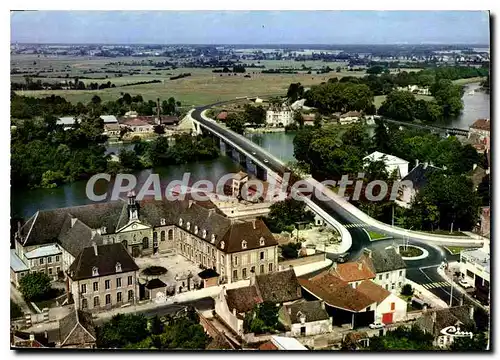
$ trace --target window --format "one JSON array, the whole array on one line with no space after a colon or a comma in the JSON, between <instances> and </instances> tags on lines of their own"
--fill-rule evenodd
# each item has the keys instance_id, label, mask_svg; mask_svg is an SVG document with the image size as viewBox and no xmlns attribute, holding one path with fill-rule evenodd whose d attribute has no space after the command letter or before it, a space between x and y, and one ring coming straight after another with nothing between
<instances>
[{"instance_id":1,"label":"window","mask_svg":"<svg viewBox=\"0 0 500 360\"><path fill-rule=\"evenodd\" d=\"M214 243L215 241L215 236L213 233L211 236L211 243Z\"/></svg>"},{"instance_id":2,"label":"window","mask_svg":"<svg viewBox=\"0 0 500 360\"><path fill-rule=\"evenodd\" d=\"M187 230L190 230L190 222L187 222L186 226Z\"/></svg>"},{"instance_id":3,"label":"window","mask_svg":"<svg viewBox=\"0 0 500 360\"><path fill-rule=\"evenodd\" d=\"M160 223L163 227L166 223L166 219L165 218L161 218L160 221Z\"/></svg>"},{"instance_id":4,"label":"window","mask_svg":"<svg viewBox=\"0 0 500 360\"><path fill-rule=\"evenodd\" d=\"M59 255L56 255L55 261L58 262L60 261L60 259Z\"/></svg>"},{"instance_id":5,"label":"window","mask_svg":"<svg viewBox=\"0 0 500 360\"><path fill-rule=\"evenodd\" d=\"M52 275L53 269L52 268L48 268L48 274L51 275Z\"/></svg>"},{"instance_id":6,"label":"window","mask_svg":"<svg viewBox=\"0 0 500 360\"><path fill-rule=\"evenodd\" d=\"M391 288L393 291L395 288L395 283L392 283Z\"/></svg>"},{"instance_id":7,"label":"window","mask_svg":"<svg viewBox=\"0 0 500 360\"><path fill-rule=\"evenodd\" d=\"M121 265L118 261L115 266L116 273L117 272L121 272L122 270L122 269Z\"/></svg>"},{"instance_id":8,"label":"window","mask_svg":"<svg viewBox=\"0 0 500 360\"><path fill-rule=\"evenodd\" d=\"M252 266L251 268L251 272L254 273L255 273L255 266Z\"/></svg>"},{"instance_id":9,"label":"window","mask_svg":"<svg viewBox=\"0 0 500 360\"><path fill-rule=\"evenodd\" d=\"M132 276L128 276L128 284L129 286L133 284L133 277Z\"/></svg>"},{"instance_id":10,"label":"window","mask_svg":"<svg viewBox=\"0 0 500 360\"><path fill-rule=\"evenodd\" d=\"M163 241L161 242L165 241L165 231L161 231L160 236L160 241ZM169 234L170 232L172 230L169 230ZM170 238L169 240L171 240Z\"/></svg>"},{"instance_id":11,"label":"window","mask_svg":"<svg viewBox=\"0 0 500 360\"><path fill-rule=\"evenodd\" d=\"M82 309L84 309L88 308L88 303L87 299L82 299Z\"/></svg>"},{"instance_id":12,"label":"window","mask_svg":"<svg viewBox=\"0 0 500 360\"><path fill-rule=\"evenodd\" d=\"M382 280L382 274L379 275L379 280Z\"/></svg>"},{"instance_id":13,"label":"window","mask_svg":"<svg viewBox=\"0 0 500 360\"><path fill-rule=\"evenodd\" d=\"M233 280L237 280L238 278L238 272L239 271L235 270L233 272Z\"/></svg>"},{"instance_id":14,"label":"window","mask_svg":"<svg viewBox=\"0 0 500 360\"><path fill-rule=\"evenodd\" d=\"M195 225L194 232L197 236L198 233L198 227L199 226Z\"/></svg>"},{"instance_id":15,"label":"window","mask_svg":"<svg viewBox=\"0 0 500 360\"><path fill-rule=\"evenodd\" d=\"M98 291L98 282L94 282L93 285L93 290L94 292Z\"/></svg>"},{"instance_id":16,"label":"window","mask_svg":"<svg viewBox=\"0 0 500 360\"><path fill-rule=\"evenodd\" d=\"M391 304L391 311L394 311L395 309L395 304L393 301Z\"/></svg>"},{"instance_id":17,"label":"window","mask_svg":"<svg viewBox=\"0 0 500 360\"><path fill-rule=\"evenodd\" d=\"M273 264L271 263L269 263L269 272L272 272L273 270Z\"/></svg>"},{"instance_id":18,"label":"window","mask_svg":"<svg viewBox=\"0 0 500 360\"><path fill-rule=\"evenodd\" d=\"M50 255L47 259L48 264L49 263L52 263L52 258Z\"/></svg>"},{"instance_id":19,"label":"window","mask_svg":"<svg viewBox=\"0 0 500 360\"><path fill-rule=\"evenodd\" d=\"M236 255L234 258L234 265L237 266L238 264L238 258Z\"/></svg>"},{"instance_id":20,"label":"window","mask_svg":"<svg viewBox=\"0 0 500 360\"><path fill-rule=\"evenodd\" d=\"M122 301L122 294L121 292L117 292L117 303L123 302Z\"/></svg>"},{"instance_id":21,"label":"window","mask_svg":"<svg viewBox=\"0 0 500 360\"><path fill-rule=\"evenodd\" d=\"M265 256L263 251L261 251L260 254L260 260L264 260L264 258Z\"/></svg>"},{"instance_id":22,"label":"window","mask_svg":"<svg viewBox=\"0 0 500 360\"><path fill-rule=\"evenodd\" d=\"M117 278L116 281L116 286L117 288L121 287L121 278Z\"/></svg>"},{"instance_id":23,"label":"window","mask_svg":"<svg viewBox=\"0 0 500 360\"><path fill-rule=\"evenodd\" d=\"M95 296L97 297L94 297L94 307L99 307L100 303L99 298L99 296Z\"/></svg>"},{"instance_id":24,"label":"window","mask_svg":"<svg viewBox=\"0 0 500 360\"><path fill-rule=\"evenodd\" d=\"M133 301L134 297L133 292L133 290L129 290L128 293L128 301Z\"/></svg>"},{"instance_id":25,"label":"window","mask_svg":"<svg viewBox=\"0 0 500 360\"><path fill-rule=\"evenodd\" d=\"M242 278L245 279L246 279L247 275L247 270L248 269L244 268L242 270Z\"/></svg>"},{"instance_id":26,"label":"window","mask_svg":"<svg viewBox=\"0 0 500 360\"><path fill-rule=\"evenodd\" d=\"M40 265L43 265L44 263L43 257L42 259L41 257L39 261Z\"/></svg>"},{"instance_id":27,"label":"window","mask_svg":"<svg viewBox=\"0 0 500 360\"><path fill-rule=\"evenodd\" d=\"M98 269L97 267L93 267L92 271L92 275L94 276L98 276L99 274Z\"/></svg>"},{"instance_id":28,"label":"window","mask_svg":"<svg viewBox=\"0 0 500 360\"><path fill-rule=\"evenodd\" d=\"M81 287L81 293L84 294L86 293L86 284L82 284Z\"/></svg>"},{"instance_id":29,"label":"window","mask_svg":"<svg viewBox=\"0 0 500 360\"><path fill-rule=\"evenodd\" d=\"M202 237L205 239L207 235L207 232L204 228L202 232Z\"/></svg>"},{"instance_id":30,"label":"window","mask_svg":"<svg viewBox=\"0 0 500 360\"><path fill-rule=\"evenodd\" d=\"M149 241L147 237L144 237L142 243L143 249L148 249L149 247Z\"/></svg>"},{"instance_id":31,"label":"window","mask_svg":"<svg viewBox=\"0 0 500 360\"><path fill-rule=\"evenodd\" d=\"M225 256L221 255L220 261L223 266L224 264L224 257Z\"/></svg>"},{"instance_id":32,"label":"window","mask_svg":"<svg viewBox=\"0 0 500 360\"><path fill-rule=\"evenodd\" d=\"M153 243L156 244L157 244L158 240L158 236L157 232L154 232L153 235Z\"/></svg>"},{"instance_id":33,"label":"window","mask_svg":"<svg viewBox=\"0 0 500 360\"><path fill-rule=\"evenodd\" d=\"M399 275L400 277L403 276L403 271L401 271L403 270L399 271Z\"/></svg>"},{"instance_id":34,"label":"window","mask_svg":"<svg viewBox=\"0 0 500 360\"><path fill-rule=\"evenodd\" d=\"M389 273L387 273L386 276L386 280L389 279Z\"/></svg>"},{"instance_id":35,"label":"window","mask_svg":"<svg viewBox=\"0 0 500 360\"><path fill-rule=\"evenodd\" d=\"M179 226L182 226L183 225L183 221L181 217L179 220Z\"/></svg>"},{"instance_id":36,"label":"window","mask_svg":"<svg viewBox=\"0 0 500 360\"><path fill-rule=\"evenodd\" d=\"M400 282L398 282L398 287L399 289L402 285L402 283Z\"/></svg>"},{"instance_id":37,"label":"window","mask_svg":"<svg viewBox=\"0 0 500 360\"><path fill-rule=\"evenodd\" d=\"M220 245L221 249L224 249L225 245L225 242L223 241L221 241Z\"/></svg>"},{"instance_id":38,"label":"window","mask_svg":"<svg viewBox=\"0 0 500 360\"><path fill-rule=\"evenodd\" d=\"M242 242L242 249L247 249L247 243L244 239Z\"/></svg>"},{"instance_id":39,"label":"window","mask_svg":"<svg viewBox=\"0 0 500 360\"><path fill-rule=\"evenodd\" d=\"M57 273L58 275L61 270L61 268L59 267L56 268Z\"/></svg>"},{"instance_id":40,"label":"window","mask_svg":"<svg viewBox=\"0 0 500 360\"><path fill-rule=\"evenodd\" d=\"M388 284L385 284L385 289L388 290Z\"/></svg>"},{"instance_id":41,"label":"window","mask_svg":"<svg viewBox=\"0 0 500 360\"><path fill-rule=\"evenodd\" d=\"M169 229L171 230L168 230L168 239L169 241L173 240L173 229Z\"/></svg>"},{"instance_id":42,"label":"window","mask_svg":"<svg viewBox=\"0 0 500 360\"><path fill-rule=\"evenodd\" d=\"M105 297L105 304L107 305L111 304L111 295L109 294L108 293Z\"/></svg>"},{"instance_id":43,"label":"window","mask_svg":"<svg viewBox=\"0 0 500 360\"><path fill-rule=\"evenodd\" d=\"M264 264L260 265L260 274L263 274L264 272L264 265L262 265Z\"/></svg>"},{"instance_id":44,"label":"window","mask_svg":"<svg viewBox=\"0 0 500 360\"><path fill-rule=\"evenodd\" d=\"M105 290L111 289L110 288L110 280L105 280Z\"/></svg>"},{"instance_id":45,"label":"window","mask_svg":"<svg viewBox=\"0 0 500 360\"><path fill-rule=\"evenodd\" d=\"M260 246L266 245L265 244L265 240L262 236L260 239Z\"/></svg>"}]
</instances>

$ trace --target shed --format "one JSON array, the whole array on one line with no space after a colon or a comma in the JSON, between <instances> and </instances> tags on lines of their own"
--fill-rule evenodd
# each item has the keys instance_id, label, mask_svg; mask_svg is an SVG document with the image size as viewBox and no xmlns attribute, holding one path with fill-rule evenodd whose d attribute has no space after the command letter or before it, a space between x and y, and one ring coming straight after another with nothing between
<instances>
[{"instance_id":1,"label":"shed","mask_svg":"<svg viewBox=\"0 0 500 360\"><path fill-rule=\"evenodd\" d=\"M203 281L203 286L204 288L218 285L218 279L220 275L213 269L212 268L208 268L198 273L198 275Z\"/></svg>"}]
</instances>

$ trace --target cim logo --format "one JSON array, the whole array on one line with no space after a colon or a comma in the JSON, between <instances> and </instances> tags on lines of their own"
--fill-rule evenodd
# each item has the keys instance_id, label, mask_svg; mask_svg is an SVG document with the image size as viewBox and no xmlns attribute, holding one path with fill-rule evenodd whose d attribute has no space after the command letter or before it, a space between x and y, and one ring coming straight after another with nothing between
<instances>
[{"instance_id":1,"label":"cim logo","mask_svg":"<svg viewBox=\"0 0 500 360\"><path fill-rule=\"evenodd\" d=\"M454 337L468 337L472 338L474 333L470 332L461 331L460 328L461 327L449 326L441 330L441 334Z\"/></svg>"}]
</instances>

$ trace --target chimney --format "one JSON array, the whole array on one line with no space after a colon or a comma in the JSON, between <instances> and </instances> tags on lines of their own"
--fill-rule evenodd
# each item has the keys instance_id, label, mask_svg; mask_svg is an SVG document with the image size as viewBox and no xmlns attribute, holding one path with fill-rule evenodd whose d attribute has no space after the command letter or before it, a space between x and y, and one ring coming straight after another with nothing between
<instances>
[{"instance_id":1,"label":"chimney","mask_svg":"<svg viewBox=\"0 0 500 360\"><path fill-rule=\"evenodd\" d=\"M256 220L254 219L252 219L252 223L254 231L256 228Z\"/></svg>"},{"instance_id":2,"label":"chimney","mask_svg":"<svg viewBox=\"0 0 500 360\"><path fill-rule=\"evenodd\" d=\"M463 306L463 295L460 299L459 304L459 306Z\"/></svg>"},{"instance_id":3,"label":"chimney","mask_svg":"<svg viewBox=\"0 0 500 360\"><path fill-rule=\"evenodd\" d=\"M437 322L436 321L437 316L436 311L433 311L431 315L432 316L432 320L433 324Z\"/></svg>"},{"instance_id":4,"label":"chimney","mask_svg":"<svg viewBox=\"0 0 500 360\"><path fill-rule=\"evenodd\" d=\"M428 162L424 162L423 169L427 169L428 165L429 165Z\"/></svg>"},{"instance_id":5,"label":"chimney","mask_svg":"<svg viewBox=\"0 0 500 360\"><path fill-rule=\"evenodd\" d=\"M337 262L333 262L332 268L335 270L337 270Z\"/></svg>"},{"instance_id":6,"label":"chimney","mask_svg":"<svg viewBox=\"0 0 500 360\"><path fill-rule=\"evenodd\" d=\"M71 228L74 226L77 220L77 218L71 218Z\"/></svg>"},{"instance_id":7,"label":"chimney","mask_svg":"<svg viewBox=\"0 0 500 360\"><path fill-rule=\"evenodd\" d=\"M161 109L160 104L160 100L161 99L157 98L157 125L160 125L161 123L161 118L160 113Z\"/></svg>"},{"instance_id":8,"label":"chimney","mask_svg":"<svg viewBox=\"0 0 500 360\"><path fill-rule=\"evenodd\" d=\"M286 307L287 310L289 315L291 315L291 307Z\"/></svg>"},{"instance_id":9,"label":"chimney","mask_svg":"<svg viewBox=\"0 0 500 360\"><path fill-rule=\"evenodd\" d=\"M98 250L96 242L92 242L92 244L94 251L95 256L98 256Z\"/></svg>"},{"instance_id":10,"label":"chimney","mask_svg":"<svg viewBox=\"0 0 500 360\"><path fill-rule=\"evenodd\" d=\"M325 305L324 301L321 301L320 304L322 309L325 310Z\"/></svg>"},{"instance_id":11,"label":"chimney","mask_svg":"<svg viewBox=\"0 0 500 360\"><path fill-rule=\"evenodd\" d=\"M358 265L358 270L362 270L362 264L363 266L362 262L359 262Z\"/></svg>"},{"instance_id":12,"label":"chimney","mask_svg":"<svg viewBox=\"0 0 500 360\"><path fill-rule=\"evenodd\" d=\"M236 308L233 308L232 311L233 316L236 316Z\"/></svg>"},{"instance_id":13,"label":"chimney","mask_svg":"<svg viewBox=\"0 0 500 360\"><path fill-rule=\"evenodd\" d=\"M363 254L370 258L372 257L372 251L369 249L365 248L364 250L363 248Z\"/></svg>"},{"instance_id":14,"label":"chimney","mask_svg":"<svg viewBox=\"0 0 500 360\"><path fill-rule=\"evenodd\" d=\"M400 248L397 244L393 246L397 254L400 254Z\"/></svg>"},{"instance_id":15,"label":"chimney","mask_svg":"<svg viewBox=\"0 0 500 360\"><path fill-rule=\"evenodd\" d=\"M477 167L477 164L473 164L473 169L472 167L473 172Z\"/></svg>"},{"instance_id":16,"label":"chimney","mask_svg":"<svg viewBox=\"0 0 500 360\"><path fill-rule=\"evenodd\" d=\"M31 334L30 332L29 339L31 342L35 341L35 336L32 332Z\"/></svg>"},{"instance_id":17,"label":"chimney","mask_svg":"<svg viewBox=\"0 0 500 360\"><path fill-rule=\"evenodd\" d=\"M210 208L209 211L209 217L214 214L215 214L215 209L214 208Z\"/></svg>"},{"instance_id":18,"label":"chimney","mask_svg":"<svg viewBox=\"0 0 500 360\"><path fill-rule=\"evenodd\" d=\"M471 306L469 308L469 316L471 320L474 320L474 308L475 307Z\"/></svg>"}]
</instances>

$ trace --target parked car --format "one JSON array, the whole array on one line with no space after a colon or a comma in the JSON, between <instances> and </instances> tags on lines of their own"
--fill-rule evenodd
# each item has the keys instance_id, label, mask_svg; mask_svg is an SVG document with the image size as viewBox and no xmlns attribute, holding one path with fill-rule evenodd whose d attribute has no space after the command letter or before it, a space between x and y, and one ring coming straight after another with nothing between
<instances>
[{"instance_id":1,"label":"parked car","mask_svg":"<svg viewBox=\"0 0 500 360\"><path fill-rule=\"evenodd\" d=\"M461 279L458 281L461 286L467 289L467 288L471 288L472 286L471 284L464 279Z\"/></svg>"},{"instance_id":2,"label":"parked car","mask_svg":"<svg viewBox=\"0 0 500 360\"><path fill-rule=\"evenodd\" d=\"M252 151L252 155L256 155L256 154L255 150L253 153Z\"/></svg>"},{"instance_id":3,"label":"parked car","mask_svg":"<svg viewBox=\"0 0 500 360\"><path fill-rule=\"evenodd\" d=\"M347 261L348 259L349 253L343 253L338 256L337 261L339 263L343 263Z\"/></svg>"},{"instance_id":4,"label":"parked car","mask_svg":"<svg viewBox=\"0 0 500 360\"><path fill-rule=\"evenodd\" d=\"M268 163L268 160L266 159L263 160L265 161L263 162Z\"/></svg>"},{"instance_id":5,"label":"parked car","mask_svg":"<svg viewBox=\"0 0 500 360\"><path fill-rule=\"evenodd\" d=\"M380 322L375 322L369 325L370 330L371 329L380 329L384 327L384 324Z\"/></svg>"}]
</instances>

